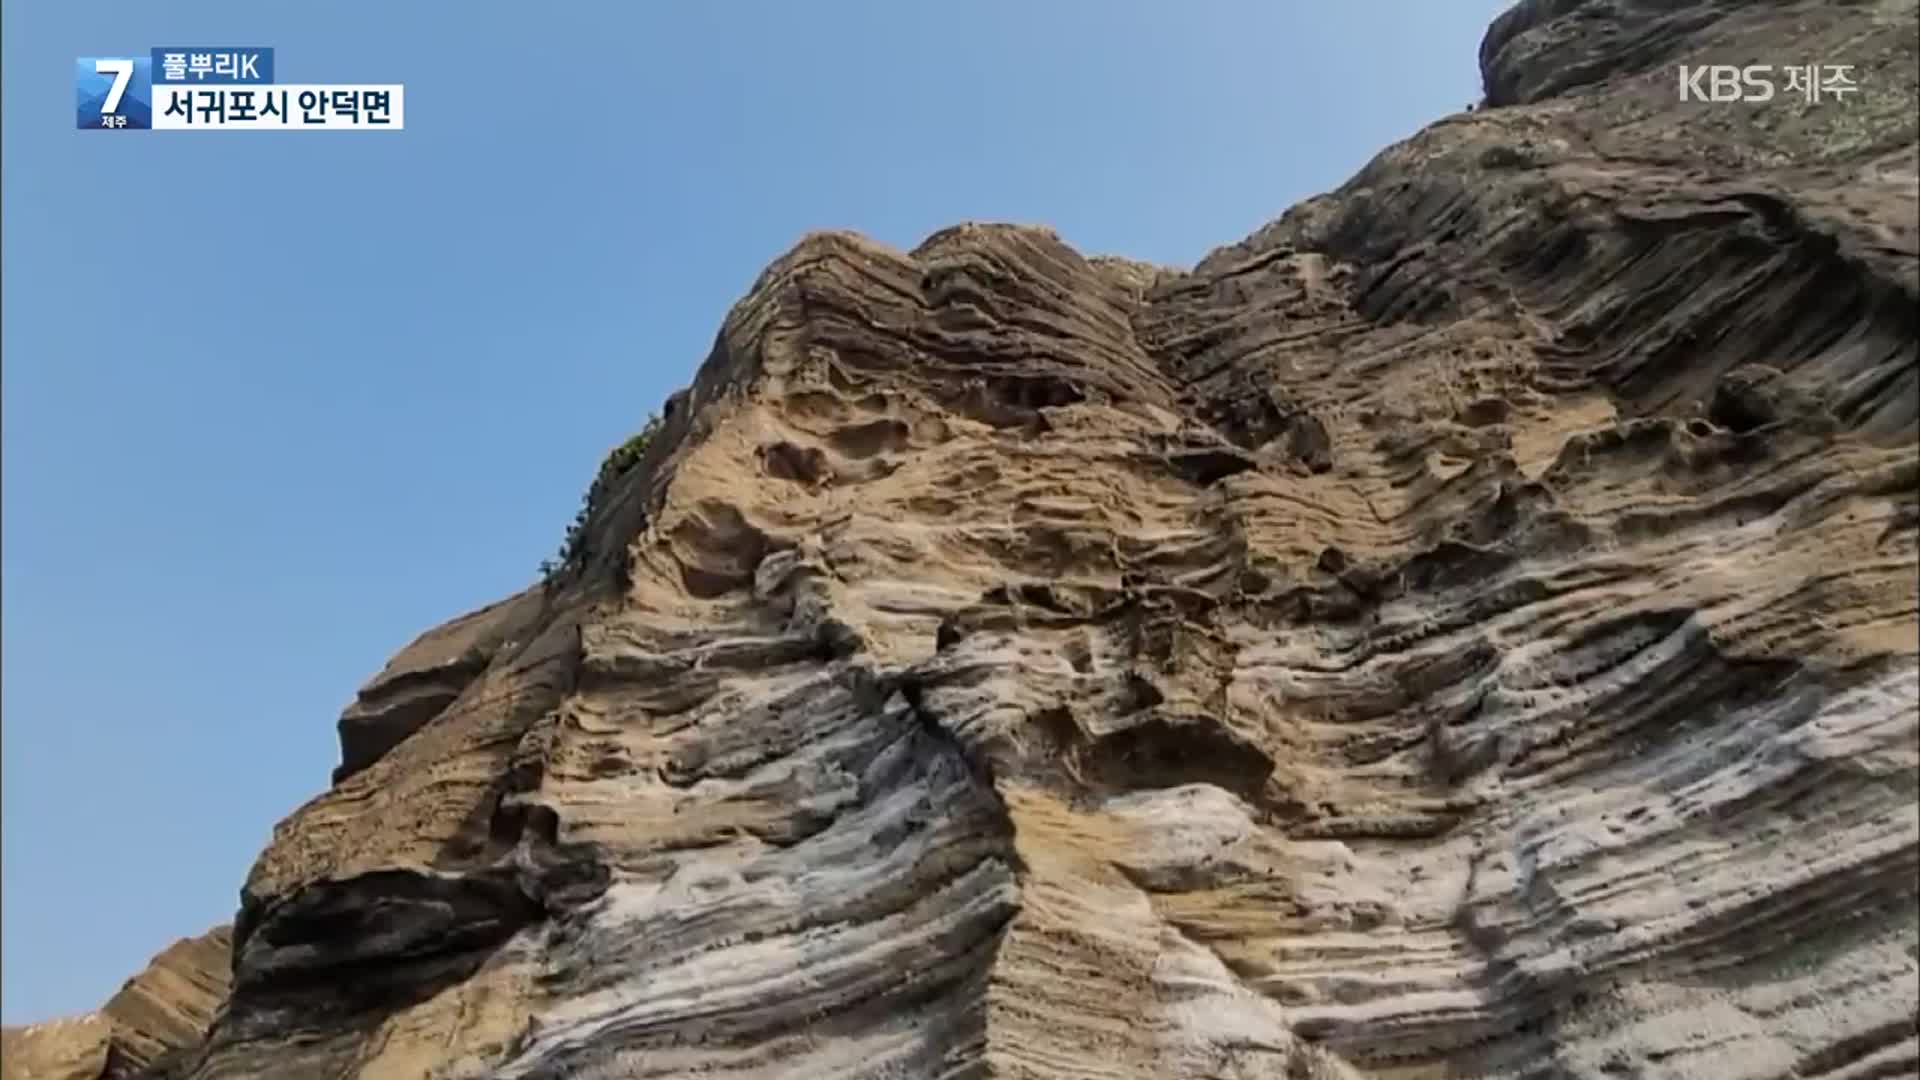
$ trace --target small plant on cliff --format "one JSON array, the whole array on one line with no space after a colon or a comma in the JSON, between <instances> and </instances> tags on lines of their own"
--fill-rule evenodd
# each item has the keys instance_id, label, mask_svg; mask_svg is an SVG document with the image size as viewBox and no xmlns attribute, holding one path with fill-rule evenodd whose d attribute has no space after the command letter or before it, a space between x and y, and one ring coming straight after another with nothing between
<instances>
[{"instance_id":1,"label":"small plant on cliff","mask_svg":"<svg viewBox=\"0 0 1920 1080\"><path fill-rule=\"evenodd\" d=\"M642 460L661 423L658 415L650 415L642 429L612 450L602 462L591 485L583 495L581 505L555 557L542 561L539 569L542 580L551 585L560 575L583 561L586 528L595 514L601 510L614 486Z\"/></svg>"},{"instance_id":2,"label":"small plant on cliff","mask_svg":"<svg viewBox=\"0 0 1920 1080\"><path fill-rule=\"evenodd\" d=\"M1530 145L1496 144L1483 149L1478 161L1482 167L1490 169L1513 169L1530 167L1536 162Z\"/></svg>"}]
</instances>

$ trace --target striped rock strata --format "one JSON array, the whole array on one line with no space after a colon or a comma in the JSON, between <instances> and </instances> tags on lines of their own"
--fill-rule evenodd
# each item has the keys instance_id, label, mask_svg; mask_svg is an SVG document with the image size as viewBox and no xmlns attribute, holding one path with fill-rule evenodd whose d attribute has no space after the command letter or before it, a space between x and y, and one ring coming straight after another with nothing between
<instances>
[{"instance_id":1,"label":"striped rock strata","mask_svg":"<svg viewBox=\"0 0 1920 1080\"><path fill-rule=\"evenodd\" d=\"M1920 1069L1920 696L1916 690L1920 448L1915 3L1541 1L1500 18L1481 51L1489 100L1385 151L1350 182L1182 272L1078 254L1040 228L962 225L901 253L844 233L811 236L763 273L637 463L593 506L578 554L551 583L434 631L400 654L344 717L337 783L282 824L248 879L233 936L233 990L205 1043L167 1075L214 1078L963 1078L1894 1077ZM1679 103L1675 64L1776 62L1787 53L1854 64L1861 91L1846 103Z\"/></svg>"},{"instance_id":2,"label":"striped rock strata","mask_svg":"<svg viewBox=\"0 0 1920 1080\"><path fill-rule=\"evenodd\" d=\"M148 967L128 981L101 1009L83 1016L0 1030L0 1075L7 1080L122 1080L177 1068L199 1047L228 992L231 951L231 929L223 925L197 937L177 941L152 959Z\"/></svg>"}]
</instances>

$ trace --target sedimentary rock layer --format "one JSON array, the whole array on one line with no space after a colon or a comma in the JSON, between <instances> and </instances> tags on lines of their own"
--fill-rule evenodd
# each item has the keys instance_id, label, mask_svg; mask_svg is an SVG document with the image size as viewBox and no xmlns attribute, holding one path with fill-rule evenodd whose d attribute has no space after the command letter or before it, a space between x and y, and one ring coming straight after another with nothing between
<instances>
[{"instance_id":1,"label":"sedimentary rock layer","mask_svg":"<svg viewBox=\"0 0 1920 1080\"><path fill-rule=\"evenodd\" d=\"M227 994L231 961L231 928L223 925L197 937L179 940L156 956L144 970L131 979L99 1010L81 1017L6 1029L0 1033L0 1068L7 1080L124 1080L175 1068L199 1047Z\"/></svg>"},{"instance_id":2,"label":"sedimentary rock layer","mask_svg":"<svg viewBox=\"0 0 1920 1080\"><path fill-rule=\"evenodd\" d=\"M1920 606L1916 4L1525 2L1494 24L1481 53L1489 99L1385 151L1352 180L1184 271L1079 255L1043 228L961 225L902 253L847 234L812 235L762 274L636 464L591 513L578 557L550 582L421 638L348 709L336 785L283 823L249 877L233 936L233 990L208 1039L170 1074L194 1077L1654 1077L1897 1077L1918 1069ZM1847 102L1709 107L1677 100L1675 64L1766 61L1784 54L1845 58L1862 89Z\"/></svg>"}]
</instances>

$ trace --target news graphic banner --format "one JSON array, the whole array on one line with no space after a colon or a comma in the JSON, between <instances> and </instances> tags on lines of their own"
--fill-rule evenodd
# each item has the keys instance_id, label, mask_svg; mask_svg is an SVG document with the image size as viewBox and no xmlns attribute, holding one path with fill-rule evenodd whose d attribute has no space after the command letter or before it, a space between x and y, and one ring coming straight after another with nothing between
<instances>
[{"instance_id":1,"label":"news graphic banner","mask_svg":"<svg viewBox=\"0 0 1920 1080\"><path fill-rule=\"evenodd\" d=\"M77 127L94 130L404 130L404 87L400 84L284 84L275 82L274 49L262 47L176 47L151 49L149 56L79 58L76 66Z\"/></svg>"}]
</instances>

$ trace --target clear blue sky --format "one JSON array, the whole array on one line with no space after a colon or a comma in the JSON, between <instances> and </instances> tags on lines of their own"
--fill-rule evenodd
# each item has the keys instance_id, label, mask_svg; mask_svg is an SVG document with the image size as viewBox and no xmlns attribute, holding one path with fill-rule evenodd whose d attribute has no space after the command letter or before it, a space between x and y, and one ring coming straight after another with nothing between
<instances>
[{"instance_id":1,"label":"clear blue sky","mask_svg":"<svg viewBox=\"0 0 1920 1080\"><path fill-rule=\"evenodd\" d=\"M3 7L3 353L2 646L4 1021L23 1022L95 1007L168 942L230 918L244 874L277 820L325 787L336 756L334 719L363 680L418 631L528 584L563 532L603 452L692 374L727 309L767 261L811 228L853 228L900 247L964 218L1049 223L1082 250L1184 265L1347 177L1379 149L1477 98L1476 44L1504 0L897 3L472 3L18 0ZM73 129L75 57L142 54L155 45L273 45L282 82L404 82L408 128L400 134L83 132Z\"/></svg>"}]
</instances>

